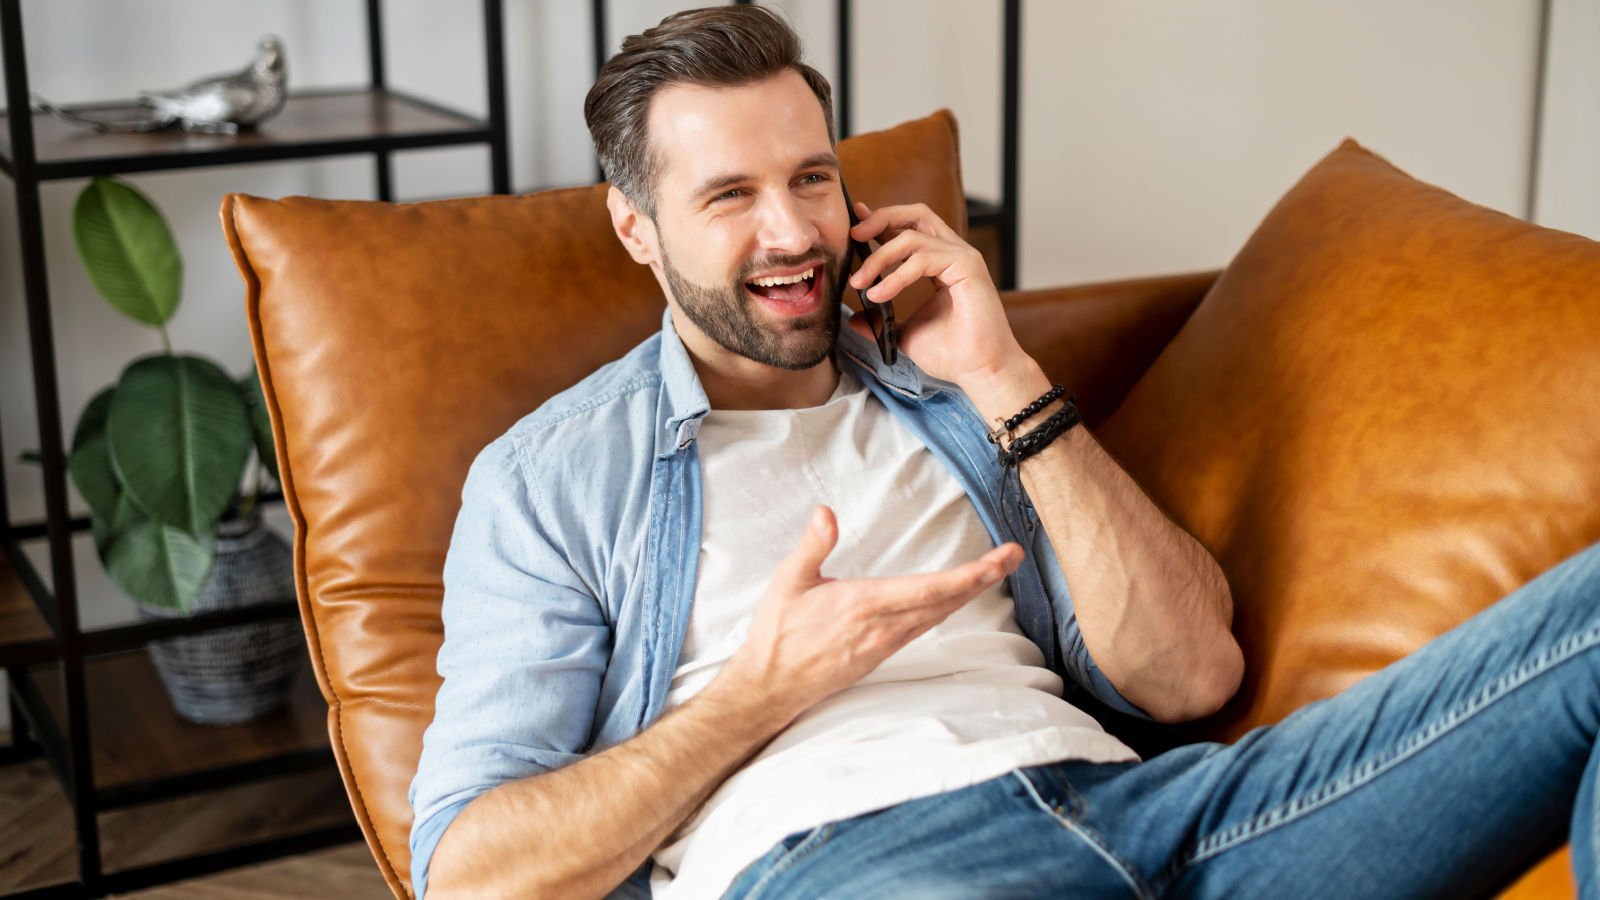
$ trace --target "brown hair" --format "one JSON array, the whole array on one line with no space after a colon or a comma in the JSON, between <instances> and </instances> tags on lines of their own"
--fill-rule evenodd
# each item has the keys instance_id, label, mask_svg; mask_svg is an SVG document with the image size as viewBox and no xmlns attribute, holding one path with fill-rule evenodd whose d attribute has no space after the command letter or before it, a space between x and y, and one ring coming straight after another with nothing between
<instances>
[{"instance_id":1,"label":"brown hair","mask_svg":"<svg viewBox=\"0 0 1600 900\"><path fill-rule=\"evenodd\" d=\"M585 100L585 118L606 178L650 218L656 214L654 189L660 163L648 147L648 116L651 99L661 88L678 83L731 88L764 80L790 68L802 75L820 102L828 128L830 145L835 141L830 84L818 71L802 62L802 46L798 36L782 18L761 6L735 5L677 12L656 26L624 40L620 51L605 63Z\"/></svg>"}]
</instances>

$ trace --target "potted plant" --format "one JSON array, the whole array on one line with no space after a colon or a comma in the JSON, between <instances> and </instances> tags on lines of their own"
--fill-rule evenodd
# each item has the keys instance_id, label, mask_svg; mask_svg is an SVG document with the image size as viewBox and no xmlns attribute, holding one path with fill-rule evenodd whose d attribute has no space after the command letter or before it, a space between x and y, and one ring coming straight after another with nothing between
<instances>
[{"instance_id":1,"label":"potted plant","mask_svg":"<svg viewBox=\"0 0 1600 900\"><path fill-rule=\"evenodd\" d=\"M78 196L71 219L75 242L93 283L114 309L158 331L164 349L129 362L117 381L91 398L76 424L68 464L69 475L90 508L94 545L111 579L137 602L142 618L171 618L209 610L294 599L292 555L284 538L262 524L259 505L264 473L277 480L273 440L256 372L235 379L206 357L174 353L165 325L178 308L183 264L162 213L135 188L113 179L96 178ZM304 646L298 622L273 620L150 642L150 652L177 712L192 722L228 725L259 716L283 704ZM248 495L240 489L252 452L257 463Z\"/></svg>"}]
</instances>

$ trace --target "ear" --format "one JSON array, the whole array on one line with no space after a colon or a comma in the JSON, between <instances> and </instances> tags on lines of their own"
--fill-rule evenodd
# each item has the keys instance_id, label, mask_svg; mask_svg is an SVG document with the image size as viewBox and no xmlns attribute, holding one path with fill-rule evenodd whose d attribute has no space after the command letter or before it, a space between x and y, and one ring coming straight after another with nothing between
<instances>
[{"instance_id":1,"label":"ear","mask_svg":"<svg viewBox=\"0 0 1600 900\"><path fill-rule=\"evenodd\" d=\"M657 237L653 221L638 210L631 201L616 186L610 186L607 193L607 204L615 233L636 263L650 266L659 259Z\"/></svg>"}]
</instances>

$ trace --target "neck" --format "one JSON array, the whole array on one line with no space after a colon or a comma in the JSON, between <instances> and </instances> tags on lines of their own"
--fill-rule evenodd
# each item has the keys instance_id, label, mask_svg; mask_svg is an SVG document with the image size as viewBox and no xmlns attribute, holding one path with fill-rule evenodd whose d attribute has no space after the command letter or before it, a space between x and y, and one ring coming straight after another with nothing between
<instances>
[{"instance_id":1,"label":"neck","mask_svg":"<svg viewBox=\"0 0 1600 900\"><path fill-rule=\"evenodd\" d=\"M799 371L780 369L742 358L731 364L707 358L690 347L689 352L710 406L713 410L755 410L808 408L825 404L837 387L840 375L830 355L815 366Z\"/></svg>"}]
</instances>

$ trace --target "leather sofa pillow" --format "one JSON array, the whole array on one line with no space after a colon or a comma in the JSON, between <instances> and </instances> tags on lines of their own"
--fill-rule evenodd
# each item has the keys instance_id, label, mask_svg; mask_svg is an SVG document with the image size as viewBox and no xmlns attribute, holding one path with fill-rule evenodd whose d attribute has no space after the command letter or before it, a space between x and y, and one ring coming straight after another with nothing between
<instances>
[{"instance_id":1,"label":"leather sofa pillow","mask_svg":"<svg viewBox=\"0 0 1600 900\"><path fill-rule=\"evenodd\" d=\"M1342 690L1453 627L1600 537L1600 417L1600 243L1483 208L1414 178L1347 138L1279 201L1101 430L1098 438L1155 500L1217 556L1229 579L1248 670L1238 695L1216 715L1189 725L1154 731L1128 719L1107 724L1147 755L1189 740L1229 740ZM1519 881L1504 898L1574 896L1570 856L1563 848Z\"/></svg>"},{"instance_id":2,"label":"leather sofa pillow","mask_svg":"<svg viewBox=\"0 0 1600 900\"><path fill-rule=\"evenodd\" d=\"M1335 693L1423 645L1600 537L1600 243L1480 207L1410 176L1349 138L1310 170L1272 210L1097 435L1157 503L1218 556L1236 599L1234 629L1248 657L1244 686L1223 711L1165 740L1230 739Z\"/></svg>"}]
</instances>

